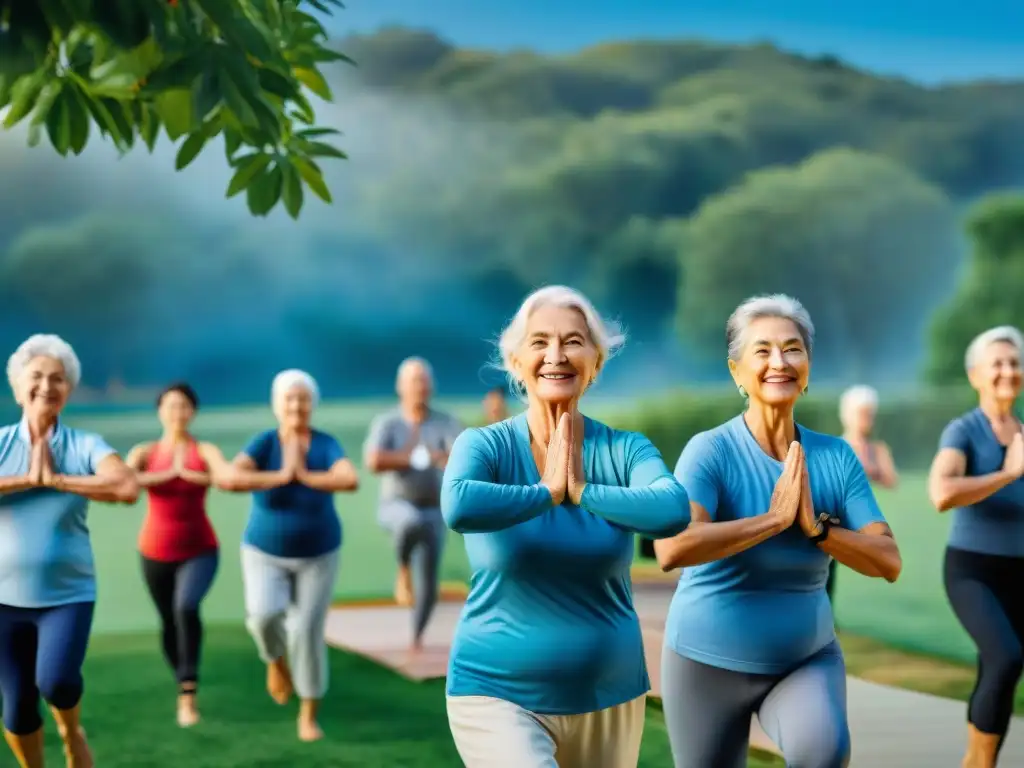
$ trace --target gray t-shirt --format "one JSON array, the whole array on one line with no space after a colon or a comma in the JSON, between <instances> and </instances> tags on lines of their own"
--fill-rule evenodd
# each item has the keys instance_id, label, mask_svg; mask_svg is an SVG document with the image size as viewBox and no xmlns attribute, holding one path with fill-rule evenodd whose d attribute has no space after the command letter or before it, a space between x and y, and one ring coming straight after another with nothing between
<instances>
[{"instance_id":1,"label":"gray t-shirt","mask_svg":"<svg viewBox=\"0 0 1024 768\"><path fill-rule=\"evenodd\" d=\"M423 470L409 469L401 471L388 471L381 474L380 499L381 504L394 500L404 500L418 507L439 507L443 470L432 466ZM396 408L375 418L372 422L363 448L364 456L371 451L398 451L408 447L414 427L403 418L400 409ZM419 438L417 442L429 450L449 452L456 438L463 429L461 424L453 417L440 411L430 410L426 419L419 427Z\"/></svg>"}]
</instances>

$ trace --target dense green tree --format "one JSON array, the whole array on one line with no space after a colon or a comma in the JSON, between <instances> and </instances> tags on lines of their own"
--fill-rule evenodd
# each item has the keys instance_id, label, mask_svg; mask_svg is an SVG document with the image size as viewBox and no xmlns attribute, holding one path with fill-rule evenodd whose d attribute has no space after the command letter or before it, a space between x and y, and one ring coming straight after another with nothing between
<instances>
[{"instance_id":1,"label":"dense green tree","mask_svg":"<svg viewBox=\"0 0 1024 768\"><path fill-rule=\"evenodd\" d=\"M306 91L326 101L333 97L319 65L346 58L326 46L327 32L310 10L326 12L342 4L335 0L0 0L0 109L5 109L4 128L27 122L29 145L39 144L44 132L59 155L82 153L94 129L123 152L140 142L152 150L162 132L172 141L181 140L175 164L178 171L191 163L216 136L222 138L229 164L236 169L227 190L228 198L245 191L250 212L262 217L280 202L294 219L300 213L306 188L328 203L332 199L318 164L321 158L343 158L345 154L322 139L338 131L315 126L315 112Z\"/></svg>"},{"instance_id":2,"label":"dense green tree","mask_svg":"<svg viewBox=\"0 0 1024 768\"><path fill-rule=\"evenodd\" d=\"M972 248L965 275L951 299L936 312L930 330L927 376L933 383L944 384L965 380L964 353L971 339L979 333L994 326L1009 324L1024 328L1024 308L1021 298L1024 287L1024 197L1010 194L992 196L978 203L969 216L967 228Z\"/></svg>"},{"instance_id":3,"label":"dense green tree","mask_svg":"<svg viewBox=\"0 0 1024 768\"><path fill-rule=\"evenodd\" d=\"M891 353L912 343L913 323L948 286L934 276L951 274L957 260L955 221L951 205L942 192L889 160L849 150L830 150L796 167L767 169L750 174L742 185L706 201L689 222L681 255L683 272L678 319L681 333L720 354L725 319L740 301L754 294L782 292L797 297L807 306L818 328L821 344L818 359L827 361L849 376L877 378L885 374L876 367Z\"/></svg>"}]
</instances>

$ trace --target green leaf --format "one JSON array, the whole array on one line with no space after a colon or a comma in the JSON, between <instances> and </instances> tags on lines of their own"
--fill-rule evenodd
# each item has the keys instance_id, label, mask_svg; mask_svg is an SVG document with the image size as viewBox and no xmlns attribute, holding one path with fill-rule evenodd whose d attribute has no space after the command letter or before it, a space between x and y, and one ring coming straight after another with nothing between
<instances>
[{"instance_id":1,"label":"green leaf","mask_svg":"<svg viewBox=\"0 0 1024 768\"><path fill-rule=\"evenodd\" d=\"M12 89L10 107L3 123L5 128L10 128L17 124L29 114L35 105L38 96L45 82L45 74L38 72L17 79Z\"/></svg>"},{"instance_id":2,"label":"green leaf","mask_svg":"<svg viewBox=\"0 0 1024 768\"><path fill-rule=\"evenodd\" d=\"M280 166L276 165L257 176L247 188L247 202L250 212L256 216L266 216L280 200L283 189L283 173Z\"/></svg>"},{"instance_id":3,"label":"green leaf","mask_svg":"<svg viewBox=\"0 0 1024 768\"><path fill-rule=\"evenodd\" d=\"M186 167L197 157L204 147L207 142L207 137L205 133L201 131L192 134L183 142L177 155L175 164L176 170L181 171Z\"/></svg>"},{"instance_id":4,"label":"green leaf","mask_svg":"<svg viewBox=\"0 0 1024 768\"><path fill-rule=\"evenodd\" d=\"M193 105L194 113L200 121L205 121L209 116L221 103L223 99L223 92L221 86L221 79L216 68L209 66L193 87Z\"/></svg>"},{"instance_id":5,"label":"green leaf","mask_svg":"<svg viewBox=\"0 0 1024 768\"><path fill-rule=\"evenodd\" d=\"M88 142L91 124L91 118L83 95L74 84L69 84L65 91L65 99L70 127L69 145L72 153L77 156L83 152Z\"/></svg>"},{"instance_id":6,"label":"green leaf","mask_svg":"<svg viewBox=\"0 0 1024 768\"><path fill-rule=\"evenodd\" d=\"M291 161L293 165L299 173L302 179L314 194L324 202L329 204L332 203L332 196L323 178L322 172L315 163L304 158L298 157L290 157Z\"/></svg>"},{"instance_id":7,"label":"green leaf","mask_svg":"<svg viewBox=\"0 0 1024 768\"><path fill-rule=\"evenodd\" d=\"M296 133L296 136L305 139L311 139L324 136L333 135L339 135L342 133L338 130L333 128L307 128Z\"/></svg>"},{"instance_id":8,"label":"green leaf","mask_svg":"<svg viewBox=\"0 0 1024 768\"><path fill-rule=\"evenodd\" d=\"M157 93L165 90L183 88L190 90L194 88L196 80L203 71L201 60L196 57L187 56L178 59L156 70L150 74L143 89L144 93Z\"/></svg>"},{"instance_id":9,"label":"green leaf","mask_svg":"<svg viewBox=\"0 0 1024 768\"><path fill-rule=\"evenodd\" d=\"M193 112L192 92L184 89L175 89L163 93L156 97L153 103L157 115L165 127L169 137L173 142L184 135L193 131L197 122L196 117L197 113Z\"/></svg>"},{"instance_id":10,"label":"green leaf","mask_svg":"<svg viewBox=\"0 0 1024 768\"><path fill-rule=\"evenodd\" d=\"M239 132L231 127L224 130L224 139L225 153L229 161L231 160L242 144L242 138Z\"/></svg>"},{"instance_id":11,"label":"green leaf","mask_svg":"<svg viewBox=\"0 0 1024 768\"><path fill-rule=\"evenodd\" d=\"M50 142L59 155L66 156L70 147L71 130L68 103L67 92L62 90L55 99L46 115L45 122Z\"/></svg>"},{"instance_id":12,"label":"green leaf","mask_svg":"<svg viewBox=\"0 0 1024 768\"><path fill-rule=\"evenodd\" d=\"M297 219L302 208L304 195L301 178L296 168L288 160L277 163L283 174L283 184L282 199L286 210L293 219Z\"/></svg>"},{"instance_id":13,"label":"green leaf","mask_svg":"<svg viewBox=\"0 0 1024 768\"><path fill-rule=\"evenodd\" d=\"M152 108L148 105L135 102L132 107L139 130L140 135L150 152L152 152L159 136L159 132L161 124L161 118L160 114L155 107Z\"/></svg>"},{"instance_id":14,"label":"green leaf","mask_svg":"<svg viewBox=\"0 0 1024 768\"><path fill-rule=\"evenodd\" d=\"M303 68L295 68L294 73L297 79L313 93L325 101L333 101L333 96L329 86L319 71L309 68Z\"/></svg>"},{"instance_id":15,"label":"green leaf","mask_svg":"<svg viewBox=\"0 0 1024 768\"><path fill-rule=\"evenodd\" d=\"M273 95L285 100L292 100L299 91L296 84L286 76L270 68L263 67L258 70L259 85L265 92Z\"/></svg>"},{"instance_id":16,"label":"green leaf","mask_svg":"<svg viewBox=\"0 0 1024 768\"><path fill-rule=\"evenodd\" d=\"M64 83L62 79L55 79L47 83L41 90L34 107L30 126L44 125L48 114L62 91Z\"/></svg>"},{"instance_id":17,"label":"green leaf","mask_svg":"<svg viewBox=\"0 0 1024 768\"><path fill-rule=\"evenodd\" d=\"M41 141L43 130L43 125L30 125L28 132L27 143L30 148L38 146Z\"/></svg>"},{"instance_id":18,"label":"green leaf","mask_svg":"<svg viewBox=\"0 0 1024 768\"><path fill-rule=\"evenodd\" d=\"M219 73L218 81L225 103L243 125L258 126L260 122L245 95L241 92L237 83L225 69Z\"/></svg>"},{"instance_id":19,"label":"green leaf","mask_svg":"<svg viewBox=\"0 0 1024 768\"><path fill-rule=\"evenodd\" d=\"M261 152L244 156L238 160L235 173L230 181L226 194L227 199L233 197L243 190L248 188L252 181L266 169L272 159L271 155Z\"/></svg>"},{"instance_id":20,"label":"green leaf","mask_svg":"<svg viewBox=\"0 0 1024 768\"><path fill-rule=\"evenodd\" d=\"M121 99L133 98L136 94L138 80L133 74L116 69L104 78L94 78L89 84L90 93L96 96L103 96Z\"/></svg>"},{"instance_id":21,"label":"green leaf","mask_svg":"<svg viewBox=\"0 0 1024 768\"><path fill-rule=\"evenodd\" d=\"M304 153L311 157L330 157L340 159L346 159L347 155L343 152L332 146L323 142L315 141L301 141L300 146Z\"/></svg>"}]
</instances>

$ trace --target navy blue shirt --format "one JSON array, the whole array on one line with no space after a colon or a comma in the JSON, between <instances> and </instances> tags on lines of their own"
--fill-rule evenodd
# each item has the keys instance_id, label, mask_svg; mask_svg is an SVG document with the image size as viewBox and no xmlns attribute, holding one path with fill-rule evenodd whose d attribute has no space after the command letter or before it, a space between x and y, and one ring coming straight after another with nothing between
<instances>
[{"instance_id":1,"label":"navy blue shirt","mask_svg":"<svg viewBox=\"0 0 1024 768\"><path fill-rule=\"evenodd\" d=\"M250 516L243 537L243 543L273 556L306 558L320 556L341 547L342 527L334 506L333 493L316 490L293 481L287 485L264 491L254 492ZM283 451L277 429L257 434L242 451L254 461L259 471L277 471L283 467ZM326 471L345 456L344 450L334 437L312 429L305 466L311 471Z\"/></svg>"},{"instance_id":2,"label":"navy blue shirt","mask_svg":"<svg viewBox=\"0 0 1024 768\"><path fill-rule=\"evenodd\" d=\"M955 509L947 545L956 548L986 554L1016 557L1024 557L1024 479L1018 479L977 503ZM964 454L966 461L966 476L981 476L1002 470L1006 449L998 440L988 419L979 407L949 423L941 435L939 449L955 449Z\"/></svg>"}]
</instances>

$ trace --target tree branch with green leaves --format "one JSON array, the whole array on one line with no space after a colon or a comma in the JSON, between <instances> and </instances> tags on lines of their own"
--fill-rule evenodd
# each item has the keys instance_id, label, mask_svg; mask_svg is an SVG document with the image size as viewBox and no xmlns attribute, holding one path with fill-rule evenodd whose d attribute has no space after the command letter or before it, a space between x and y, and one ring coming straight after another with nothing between
<instances>
[{"instance_id":1,"label":"tree branch with green leaves","mask_svg":"<svg viewBox=\"0 0 1024 768\"><path fill-rule=\"evenodd\" d=\"M307 92L327 102L334 98L319 67L332 62L353 62L328 46L328 33L313 12L329 14L343 6L340 0L0 0L0 114L5 128L27 124L29 146L37 146L45 134L59 155L81 154L95 131L124 154L140 143L152 151L162 133L178 145L175 169L185 169L216 138L221 137L228 163L235 170L226 191L229 198L245 192L250 213L264 217L281 202L292 219L300 216L306 188L327 204L333 201L320 164L323 159L343 159L347 156L327 140L340 131L317 125L315 112Z\"/></svg>"}]
</instances>

